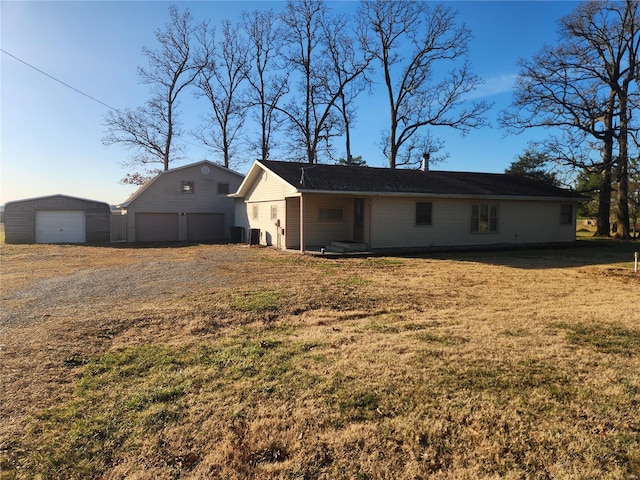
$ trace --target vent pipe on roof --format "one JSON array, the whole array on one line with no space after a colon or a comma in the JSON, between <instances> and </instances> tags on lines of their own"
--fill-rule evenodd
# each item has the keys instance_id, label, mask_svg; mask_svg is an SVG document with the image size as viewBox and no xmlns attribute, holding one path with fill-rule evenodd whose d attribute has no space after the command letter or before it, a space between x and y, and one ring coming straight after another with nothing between
<instances>
[{"instance_id":1,"label":"vent pipe on roof","mask_svg":"<svg viewBox=\"0 0 640 480\"><path fill-rule=\"evenodd\" d=\"M424 173L429 171L429 166L430 154L429 152L425 152L422 156L422 162L421 169Z\"/></svg>"}]
</instances>

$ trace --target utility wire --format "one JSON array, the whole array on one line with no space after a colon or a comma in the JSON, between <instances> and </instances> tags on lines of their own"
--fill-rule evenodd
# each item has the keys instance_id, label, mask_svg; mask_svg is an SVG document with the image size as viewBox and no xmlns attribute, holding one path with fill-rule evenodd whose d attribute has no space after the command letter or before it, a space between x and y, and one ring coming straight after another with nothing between
<instances>
[{"instance_id":1,"label":"utility wire","mask_svg":"<svg viewBox=\"0 0 640 480\"><path fill-rule=\"evenodd\" d=\"M120 110L107 104L96 98L76 88L53 76L29 63L14 55L1 48L0 47L0 52L1 52L9 56L27 66L51 79L76 92L106 107L119 113L121 113ZM183 142L198 148L208 151L208 149L200 145L193 143L178 136L176 136L177 139Z\"/></svg>"},{"instance_id":2,"label":"utility wire","mask_svg":"<svg viewBox=\"0 0 640 480\"><path fill-rule=\"evenodd\" d=\"M42 74L76 92L112 110L118 111L119 110L101 101L90 95L85 93L78 89L51 75L8 52L5 50L0 48L1 52L13 58L18 61Z\"/></svg>"}]
</instances>

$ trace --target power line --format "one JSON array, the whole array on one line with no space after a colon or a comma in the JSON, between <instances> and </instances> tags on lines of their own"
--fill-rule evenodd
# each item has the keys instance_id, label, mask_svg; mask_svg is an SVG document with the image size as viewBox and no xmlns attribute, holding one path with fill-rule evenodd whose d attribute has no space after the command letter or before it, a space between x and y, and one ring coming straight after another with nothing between
<instances>
[{"instance_id":1,"label":"power line","mask_svg":"<svg viewBox=\"0 0 640 480\"><path fill-rule=\"evenodd\" d=\"M119 110L107 104L84 92L70 85L59 79L36 67L29 63L6 51L0 48L1 52L9 56L40 73L74 91L104 106L112 110L118 111Z\"/></svg>"},{"instance_id":2,"label":"power line","mask_svg":"<svg viewBox=\"0 0 640 480\"><path fill-rule=\"evenodd\" d=\"M96 98L72 86L48 73L40 69L3 49L0 48L0 51L27 66L51 79L76 92L118 113L122 113L120 110L107 104ZM195 147L200 148L206 151L210 150L200 145L198 145L176 135L175 138L185 143Z\"/></svg>"}]
</instances>

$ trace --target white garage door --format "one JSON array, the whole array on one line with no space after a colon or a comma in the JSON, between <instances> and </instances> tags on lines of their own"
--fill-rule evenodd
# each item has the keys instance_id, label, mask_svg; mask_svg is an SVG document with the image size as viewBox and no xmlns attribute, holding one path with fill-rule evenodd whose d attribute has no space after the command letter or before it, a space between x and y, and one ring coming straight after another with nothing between
<instances>
[{"instance_id":1,"label":"white garage door","mask_svg":"<svg viewBox=\"0 0 640 480\"><path fill-rule=\"evenodd\" d=\"M35 237L36 243L82 243L86 242L86 225L85 212L81 210L37 210L35 220Z\"/></svg>"}]
</instances>

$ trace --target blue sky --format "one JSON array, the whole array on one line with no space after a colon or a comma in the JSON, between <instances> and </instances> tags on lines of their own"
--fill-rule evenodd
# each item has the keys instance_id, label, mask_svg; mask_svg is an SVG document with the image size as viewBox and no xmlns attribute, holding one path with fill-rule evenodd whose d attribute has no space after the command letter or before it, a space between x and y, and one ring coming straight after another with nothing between
<instances>
[{"instance_id":1,"label":"blue sky","mask_svg":"<svg viewBox=\"0 0 640 480\"><path fill-rule=\"evenodd\" d=\"M15 200L59 193L116 204L124 201L136 187L118 184L127 171L122 165L132 153L121 146L103 146L105 106L45 76L4 53L0 53L0 204ZM21 1L0 2L2 49L107 105L120 109L142 105L149 95L147 86L139 84L136 69L146 63L141 47L155 48L154 32L168 21L168 2L148 1ZM444 140L449 159L435 168L444 170L501 172L526 149L529 140L546 136L549 132L542 131L520 136L507 136L495 125L498 111L509 104L519 58L529 58L545 44L555 44L559 18L575 9L577 3L566 1L450 1L449 5L458 12L458 21L466 24L475 35L469 50L474 72L486 80L475 96L496 104L486 117L495 127L474 131L465 137L443 128L431 130L432 135ZM365 158L370 166L387 166L377 146L381 132L387 125L388 107L384 96L379 88L371 95L362 97L353 139L352 153ZM282 9L283 2L214 1L186 2L175 2L181 9L189 8L196 19L218 24L223 18L236 19L241 11L259 8ZM175 166L205 159L216 161L215 155L205 149L190 145L198 142L187 132L197 124L207 105L185 97L181 114L188 143L187 159ZM332 8L355 9L357 2L327 2ZM245 174L252 158L247 158L236 170Z\"/></svg>"}]
</instances>

